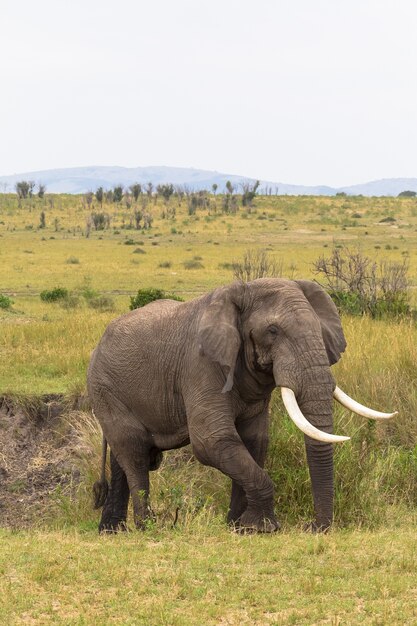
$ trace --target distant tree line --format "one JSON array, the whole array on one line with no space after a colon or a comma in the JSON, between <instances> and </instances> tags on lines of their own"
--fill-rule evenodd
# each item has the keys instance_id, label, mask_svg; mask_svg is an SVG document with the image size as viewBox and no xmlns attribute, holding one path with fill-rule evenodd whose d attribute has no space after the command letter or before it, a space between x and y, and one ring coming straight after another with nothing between
<instances>
[{"instance_id":1,"label":"distant tree line","mask_svg":"<svg viewBox=\"0 0 417 626\"><path fill-rule=\"evenodd\" d=\"M25 199L29 197L33 197L35 195L35 191L36 185L35 181L30 180L30 181L23 180L15 183L15 190L17 195L19 199ZM44 184L38 183L38 189L36 194L39 198L43 198L45 194L46 190L46 186Z\"/></svg>"}]
</instances>

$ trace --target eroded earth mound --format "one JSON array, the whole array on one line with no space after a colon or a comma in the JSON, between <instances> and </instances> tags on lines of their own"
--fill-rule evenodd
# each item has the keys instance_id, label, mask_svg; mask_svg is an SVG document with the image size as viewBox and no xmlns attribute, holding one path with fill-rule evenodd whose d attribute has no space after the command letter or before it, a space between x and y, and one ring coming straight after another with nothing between
<instances>
[{"instance_id":1,"label":"eroded earth mound","mask_svg":"<svg viewBox=\"0 0 417 626\"><path fill-rule=\"evenodd\" d=\"M83 446L77 433L64 414L68 408L62 397L50 395L32 402L19 403L15 400L6 397L0 398L0 527L20 528L39 523L42 524L46 505L54 496L62 492L69 493L76 488L80 479L79 461Z\"/></svg>"}]
</instances>

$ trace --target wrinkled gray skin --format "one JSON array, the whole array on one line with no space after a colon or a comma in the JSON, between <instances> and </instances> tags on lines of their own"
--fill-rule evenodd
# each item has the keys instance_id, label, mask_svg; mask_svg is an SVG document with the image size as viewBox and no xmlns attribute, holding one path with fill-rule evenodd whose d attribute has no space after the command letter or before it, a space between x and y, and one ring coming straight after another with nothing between
<instances>
[{"instance_id":1,"label":"wrinkled gray skin","mask_svg":"<svg viewBox=\"0 0 417 626\"><path fill-rule=\"evenodd\" d=\"M100 522L100 531L116 531L125 525L129 493L132 497L135 523L140 529L151 512L148 504L149 486L149 471L159 467L163 450L178 448L191 442L194 455L201 463L215 467L232 479L232 491L228 521L243 529L270 533L279 528L273 506L273 483L263 468L268 444L268 406L274 386L284 386L293 390L303 414L314 426L327 433L332 433L332 395L335 385L330 366L338 360L346 345L336 308L327 294L314 282L279 279L259 279L248 283L234 283L186 303L164 300L157 301L114 320L108 327L92 356L88 374L88 390L95 413L111 448L111 483ZM333 460L332 445L304 437L314 497L315 519L310 526L312 530L327 530L333 521Z\"/></svg>"}]
</instances>

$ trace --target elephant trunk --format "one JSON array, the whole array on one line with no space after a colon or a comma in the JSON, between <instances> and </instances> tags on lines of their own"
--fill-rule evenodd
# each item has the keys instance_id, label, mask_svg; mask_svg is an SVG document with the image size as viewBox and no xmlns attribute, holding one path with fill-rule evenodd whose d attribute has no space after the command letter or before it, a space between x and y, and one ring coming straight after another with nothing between
<instances>
[{"instance_id":1,"label":"elephant trunk","mask_svg":"<svg viewBox=\"0 0 417 626\"><path fill-rule=\"evenodd\" d=\"M333 466L333 444L315 440L305 434L304 438L311 482L314 505L315 517L315 521L313 524L313 530L327 530L331 525L333 517L333 502L334 492L333 477L334 473ZM321 403L309 402L308 405L302 404L302 409L306 415L307 419L313 423L320 423L320 431L328 433L332 433L333 429L333 419L331 408L331 402L325 404L330 406L322 406Z\"/></svg>"},{"instance_id":2,"label":"elephant trunk","mask_svg":"<svg viewBox=\"0 0 417 626\"><path fill-rule=\"evenodd\" d=\"M310 358L308 365L299 369L300 375L295 379L289 381L299 412L310 428L301 428L305 434L305 445L312 487L315 513L315 520L312 526L312 530L325 530L329 528L332 522L333 514L333 449L332 442L348 439L332 435L333 429L333 399L334 381L328 364L321 363L313 366ZM276 383L280 383L278 372L275 377ZM282 390L284 402L286 406L284 389Z\"/></svg>"}]
</instances>

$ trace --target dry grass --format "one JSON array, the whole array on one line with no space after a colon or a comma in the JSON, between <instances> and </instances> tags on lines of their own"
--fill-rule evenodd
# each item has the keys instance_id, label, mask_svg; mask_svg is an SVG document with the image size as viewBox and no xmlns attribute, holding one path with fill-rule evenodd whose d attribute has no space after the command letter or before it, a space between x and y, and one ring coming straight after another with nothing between
<instances>
[{"instance_id":1,"label":"dry grass","mask_svg":"<svg viewBox=\"0 0 417 626\"><path fill-rule=\"evenodd\" d=\"M98 538L90 532L25 532L14 534L1 530L2 550L0 554L0 621L5 624L148 624L176 626L217 625L283 625L339 624L394 625L415 623L417 619L415 575L416 549L414 528L407 526L370 533L365 531L335 532L328 536L314 537L295 531L269 536L237 536L212 523L209 528L194 528L193 532L152 530L120 536Z\"/></svg>"}]
</instances>

